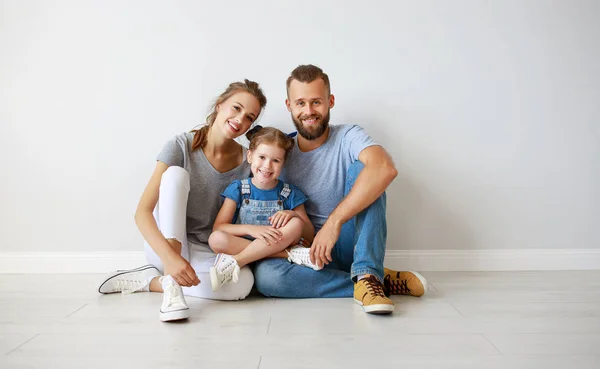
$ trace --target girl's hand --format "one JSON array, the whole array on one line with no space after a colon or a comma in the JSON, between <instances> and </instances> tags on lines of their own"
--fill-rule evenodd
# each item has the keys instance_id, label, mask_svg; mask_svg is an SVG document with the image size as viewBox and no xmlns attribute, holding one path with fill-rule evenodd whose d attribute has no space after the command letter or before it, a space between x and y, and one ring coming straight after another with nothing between
<instances>
[{"instance_id":1,"label":"girl's hand","mask_svg":"<svg viewBox=\"0 0 600 369\"><path fill-rule=\"evenodd\" d=\"M189 262L180 255L177 255L164 261L164 275L171 275L176 282L181 286L189 287L198 285L200 281L197 276L195 271L192 267Z\"/></svg>"},{"instance_id":2,"label":"girl's hand","mask_svg":"<svg viewBox=\"0 0 600 369\"><path fill-rule=\"evenodd\" d=\"M278 230L272 227L266 226L253 226L249 235L250 236L263 241L268 245L278 242L282 239L282 233Z\"/></svg>"},{"instance_id":3,"label":"girl's hand","mask_svg":"<svg viewBox=\"0 0 600 369\"><path fill-rule=\"evenodd\" d=\"M299 217L297 213L291 210L282 210L277 212L269 218L270 224L276 229L278 229L286 225L289 221L291 219L295 217Z\"/></svg>"}]
</instances>

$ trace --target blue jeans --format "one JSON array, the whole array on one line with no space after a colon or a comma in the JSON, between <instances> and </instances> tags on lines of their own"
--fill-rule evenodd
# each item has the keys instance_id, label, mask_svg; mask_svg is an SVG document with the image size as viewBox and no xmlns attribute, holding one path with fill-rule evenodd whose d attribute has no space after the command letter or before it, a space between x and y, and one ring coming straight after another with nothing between
<instances>
[{"instance_id":1,"label":"blue jeans","mask_svg":"<svg viewBox=\"0 0 600 369\"><path fill-rule=\"evenodd\" d=\"M292 298L324 298L353 297L354 281L357 276L364 274L372 274L383 282L383 266L387 236L386 213L386 198L384 193L372 204L342 226L340 236L332 251L332 262L319 271L315 271L309 268L288 262L286 259L277 258L260 260L256 263L254 272L256 289L266 296ZM363 162L357 161L352 164L347 173L344 196L349 192L360 172L364 167Z\"/></svg>"}]
</instances>

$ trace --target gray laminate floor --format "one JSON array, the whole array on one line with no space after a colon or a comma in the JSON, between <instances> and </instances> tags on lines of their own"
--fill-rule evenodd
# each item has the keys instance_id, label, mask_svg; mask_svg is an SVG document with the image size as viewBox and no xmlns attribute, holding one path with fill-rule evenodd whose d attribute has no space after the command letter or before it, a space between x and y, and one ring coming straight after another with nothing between
<instances>
[{"instance_id":1,"label":"gray laminate floor","mask_svg":"<svg viewBox=\"0 0 600 369\"><path fill-rule=\"evenodd\" d=\"M498 272L476 273L423 273L430 281L430 292L422 298L394 297L396 312L391 316L368 316L350 299L293 300L269 299L256 296L237 302L221 302L187 298L193 314L189 320L181 323L163 323L157 320L161 294L141 293L126 296L97 294L95 288L100 275L0 275L0 368L244 368L257 369L318 368L463 368L542 368L600 368L600 271L590 272Z\"/></svg>"}]
</instances>

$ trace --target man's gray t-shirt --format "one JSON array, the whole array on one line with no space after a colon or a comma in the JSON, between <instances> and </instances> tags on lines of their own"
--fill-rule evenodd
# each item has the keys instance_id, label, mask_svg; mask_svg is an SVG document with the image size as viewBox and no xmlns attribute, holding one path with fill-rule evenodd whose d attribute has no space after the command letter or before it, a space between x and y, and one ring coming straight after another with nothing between
<instances>
[{"instance_id":1,"label":"man's gray t-shirt","mask_svg":"<svg viewBox=\"0 0 600 369\"><path fill-rule=\"evenodd\" d=\"M250 177L250 166L245 159L247 150L243 147L243 162L237 167L224 173L217 171L207 159L202 149L198 149L192 152L192 146L194 133L183 133L168 141L156 159L170 166L178 166L183 168L190 174L190 191L187 204L186 225L188 242L207 246L209 237L212 232L214 221L224 201L220 194L233 180Z\"/></svg>"},{"instance_id":2,"label":"man's gray t-shirt","mask_svg":"<svg viewBox=\"0 0 600 369\"><path fill-rule=\"evenodd\" d=\"M306 211L317 232L321 228L331 213L343 199L346 176L350 165L357 160L361 151L369 146L378 145L366 133L363 128L357 125L330 125L329 136L326 142L318 148L308 152L301 152L298 147L297 138L295 139L294 146L287 159L284 172L281 177L283 181L297 186L308 196L308 200L305 204Z\"/></svg>"}]
</instances>

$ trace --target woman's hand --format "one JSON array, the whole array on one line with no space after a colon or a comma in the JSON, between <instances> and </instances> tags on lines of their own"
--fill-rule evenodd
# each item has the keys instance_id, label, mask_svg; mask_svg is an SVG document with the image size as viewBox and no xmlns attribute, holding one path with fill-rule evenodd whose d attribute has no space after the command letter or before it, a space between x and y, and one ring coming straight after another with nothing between
<instances>
[{"instance_id":1,"label":"woman's hand","mask_svg":"<svg viewBox=\"0 0 600 369\"><path fill-rule=\"evenodd\" d=\"M253 237L256 239L262 240L264 242L268 245L278 242L282 239L282 233L278 230L273 227L267 226L252 226L250 229L249 236Z\"/></svg>"},{"instance_id":2,"label":"woman's hand","mask_svg":"<svg viewBox=\"0 0 600 369\"><path fill-rule=\"evenodd\" d=\"M286 225L289 221L291 219L295 217L299 217L297 213L291 210L280 210L282 211L278 211L273 215L269 218L270 224L276 229L278 229Z\"/></svg>"},{"instance_id":3,"label":"woman's hand","mask_svg":"<svg viewBox=\"0 0 600 369\"><path fill-rule=\"evenodd\" d=\"M192 267L189 262L180 255L175 255L164 261L164 269L165 275L171 275L180 286L189 287L198 285L200 281L197 276L195 271Z\"/></svg>"}]
</instances>

